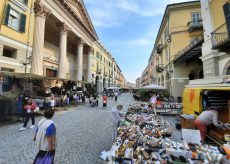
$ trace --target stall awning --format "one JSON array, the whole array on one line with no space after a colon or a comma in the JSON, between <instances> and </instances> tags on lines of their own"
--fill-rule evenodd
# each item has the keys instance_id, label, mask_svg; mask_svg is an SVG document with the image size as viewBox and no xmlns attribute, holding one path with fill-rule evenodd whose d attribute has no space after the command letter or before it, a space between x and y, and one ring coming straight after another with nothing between
<instances>
[{"instance_id":1,"label":"stall awning","mask_svg":"<svg viewBox=\"0 0 230 164\"><path fill-rule=\"evenodd\" d=\"M157 84L152 84L150 85L145 86L138 88L141 89L152 89L161 90L165 90L166 88L167 87L156 85Z\"/></svg>"}]
</instances>

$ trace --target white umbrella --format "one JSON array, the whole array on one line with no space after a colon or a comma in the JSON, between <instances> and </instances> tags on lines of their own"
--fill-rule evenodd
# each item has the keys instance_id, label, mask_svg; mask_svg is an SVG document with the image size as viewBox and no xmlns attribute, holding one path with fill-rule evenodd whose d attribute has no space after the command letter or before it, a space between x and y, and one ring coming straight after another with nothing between
<instances>
[{"instance_id":1,"label":"white umbrella","mask_svg":"<svg viewBox=\"0 0 230 164\"><path fill-rule=\"evenodd\" d=\"M166 87L154 84L149 84L151 85L144 86L138 89L152 89L165 90L166 88Z\"/></svg>"}]
</instances>

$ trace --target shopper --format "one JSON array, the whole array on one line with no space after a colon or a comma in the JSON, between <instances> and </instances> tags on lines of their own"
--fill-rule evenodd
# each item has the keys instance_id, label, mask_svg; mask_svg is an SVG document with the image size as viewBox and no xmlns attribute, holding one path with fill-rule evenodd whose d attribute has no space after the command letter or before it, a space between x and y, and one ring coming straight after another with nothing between
<instances>
[{"instance_id":1,"label":"shopper","mask_svg":"<svg viewBox=\"0 0 230 164\"><path fill-rule=\"evenodd\" d=\"M34 111L37 106L35 102L34 102L30 99L28 99L27 103L24 107L24 108L26 111L26 117L23 127L19 130L22 131L26 130L26 128L30 118L31 118L32 122L32 125L30 127L31 129L35 127L35 122Z\"/></svg>"},{"instance_id":2,"label":"shopper","mask_svg":"<svg viewBox=\"0 0 230 164\"><path fill-rule=\"evenodd\" d=\"M35 133L34 139L36 147L38 151L38 153L34 161L34 164L52 164L54 163L54 159L56 147L57 146L56 137L56 126L53 120L52 119L54 114L54 110L50 109L48 109L48 110L44 112L44 117L46 117L39 121L38 126Z\"/></svg>"},{"instance_id":3,"label":"shopper","mask_svg":"<svg viewBox=\"0 0 230 164\"><path fill-rule=\"evenodd\" d=\"M154 114L157 115L156 108L157 97L155 93L150 92L150 97L151 95L150 102L151 105L154 110Z\"/></svg>"},{"instance_id":4,"label":"shopper","mask_svg":"<svg viewBox=\"0 0 230 164\"><path fill-rule=\"evenodd\" d=\"M117 102L118 96L118 92L115 92L114 94L115 98L115 102Z\"/></svg>"},{"instance_id":5,"label":"shopper","mask_svg":"<svg viewBox=\"0 0 230 164\"><path fill-rule=\"evenodd\" d=\"M119 112L120 111L124 108L123 107L122 105L117 105L117 106L112 108L112 126L113 128L112 139L114 142L117 137L117 129L121 120L121 118Z\"/></svg>"}]
</instances>

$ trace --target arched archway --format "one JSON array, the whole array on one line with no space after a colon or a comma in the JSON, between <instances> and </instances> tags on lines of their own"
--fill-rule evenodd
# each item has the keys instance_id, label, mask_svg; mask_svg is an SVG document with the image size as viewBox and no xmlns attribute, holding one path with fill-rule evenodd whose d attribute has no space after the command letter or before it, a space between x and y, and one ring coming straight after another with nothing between
<instances>
[{"instance_id":1,"label":"arched archway","mask_svg":"<svg viewBox=\"0 0 230 164\"><path fill-rule=\"evenodd\" d=\"M106 86L106 80L107 79L103 78L103 90L106 88L105 84Z\"/></svg>"},{"instance_id":2,"label":"arched archway","mask_svg":"<svg viewBox=\"0 0 230 164\"><path fill-rule=\"evenodd\" d=\"M166 75L166 88L169 93L170 91L170 76L168 72Z\"/></svg>"},{"instance_id":3,"label":"arched archway","mask_svg":"<svg viewBox=\"0 0 230 164\"><path fill-rule=\"evenodd\" d=\"M226 75L230 75L230 66L227 68Z\"/></svg>"},{"instance_id":4,"label":"arched archway","mask_svg":"<svg viewBox=\"0 0 230 164\"><path fill-rule=\"evenodd\" d=\"M108 87L112 86L111 85L111 82L109 78L108 80Z\"/></svg>"},{"instance_id":5,"label":"arched archway","mask_svg":"<svg viewBox=\"0 0 230 164\"><path fill-rule=\"evenodd\" d=\"M159 77L158 80L158 85L161 85L161 82Z\"/></svg>"},{"instance_id":6,"label":"arched archway","mask_svg":"<svg viewBox=\"0 0 230 164\"><path fill-rule=\"evenodd\" d=\"M96 76L95 82L97 91L98 91L99 93L100 89L99 76Z\"/></svg>"},{"instance_id":7,"label":"arched archway","mask_svg":"<svg viewBox=\"0 0 230 164\"><path fill-rule=\"evenodd\" d=\"M204 77L203 71L202 69L199 73L199 79L203 79Z\"/></svg>"},{"instance_id":8,"label":"arched archway","mask_svg":"<svg viewBox=\"0 0 230 164\"><path fill-rule=\"evenodd\" d=\"M164 78L164 76L162 74L161 81L161 86L162 86L166 85L163 83L165 83Z\"/></svg>"},{"instance_id":9,"label":"arched archway","mask_svg":"<svg viewBox=\"0 0 230 164\"><path fill-rule=\"evenodd\" d=\"M196 73L193 71L191 71L189 75L189 80L195 80L196 78Z\"/></svg>"}]
</instances>

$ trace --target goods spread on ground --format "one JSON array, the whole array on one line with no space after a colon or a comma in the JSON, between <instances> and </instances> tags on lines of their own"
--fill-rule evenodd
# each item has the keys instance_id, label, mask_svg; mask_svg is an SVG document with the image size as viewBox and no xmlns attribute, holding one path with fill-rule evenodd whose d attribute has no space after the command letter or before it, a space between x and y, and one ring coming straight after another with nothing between
<instances>
[{"instance_id":1,"label":"goods spread on ground","mask_svg":"<svg viewBox=\"0 0 230 164\"><path fill-rule=\"evenodd\" d=\"M121 163L130 164L143 164L166 163L175 163L175 162L196 164L197 163L223 163L230 162L226 159L230 157L226 155L230 149L230 143L223 146L225 147L210 146L212 145L195 144L189 143L184 140L180 142L175 141L171 136L172 132L171 128L168 122L164 120L162 116L159 115L149 114L143 109L145 105L141 104L135 104L130 106L125 116L125 120L121 122L120 126L118 128L118 136L115 141L111 148L108 152L103 151L101 157L109 163L117 164Z\"/></svg>"}]
</instances>

